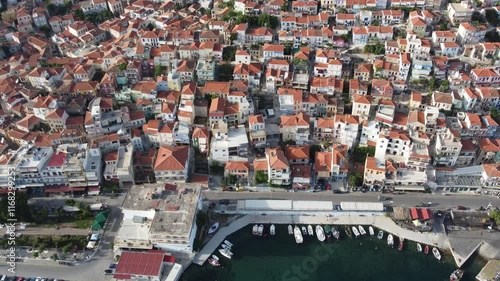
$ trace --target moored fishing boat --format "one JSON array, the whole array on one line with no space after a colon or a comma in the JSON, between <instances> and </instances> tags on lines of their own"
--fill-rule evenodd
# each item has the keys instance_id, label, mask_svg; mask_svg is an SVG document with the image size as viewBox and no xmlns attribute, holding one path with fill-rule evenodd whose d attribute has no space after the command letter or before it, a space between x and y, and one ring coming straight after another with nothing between
<instances>
[{"instance_id":1,"label":"moored fishing boat","mask_svg":"<svg viewBox=\"0 0 500 281\"><path fill-rule=\"evenodd\" d=\"M387 238L387 244L391 247L393 247L394 243L394 239L392 234L389 234Z\"/></svg>"},{"instance_id":2,"label":"moored fishing boat","mask_svg":"<svg viewBox=\"0 0 500 281\"><path fill-rule=\"evenodd\" d=\"M310 225L308 225L307 228L308 234L311 236L315 235L314 234L313 227Z\"/></svg>"},{"instance_id":3,"label":"moored fishing boat","mask_svg":"<svg viewBox=\"0 0 500 281\"><path fill-rule=\"evenodd\" d=\"M374 236L375 234L374 230L372 226L369 226L369 232L370 236Z\"/></svg>"},{"instance_id":4,"label":"moored fishing boat","mask_svg":"<svg viewBox=\"0 0 500 281\"><path fill-rule=\"evenodd\" d=\"M223 244L220 246L224 249L231 250L231 247L225 244Z\"/></svg>"},{"instance_id":5,"label":"moored fishing boat","mask_svg":"<svg viewBox=\"0 0 500 281\"><path fill-rule=\"evenodd\" d=\"M224 244L228 245L228 246L232 247L233 245L230 241L226 240L224 240Z\"/></svg>"},{"instance_id":6,"label":"moored fishing boat","mask_svg":"<svg viewBox=\"0 0 500 281\"><path fill-rule=\"evenodd\" d=\"M327 224L324 228L326 236L328 237L326 238L330 238L332 235L331 227L328 225Z\"/></svg>"},{"instance_id":7,"label":"moored fishing boat","mask_svg":"<svg viewBox=\"0 0 500 281\"><path fill-rule=\"evenodd\" d=\"M208 234L211 234L217 231L219 227L219 222L214 223L210 228L209 227Z\"/></svg>"},{"instance_id":8,"label":"moored fishing boat","mask_svg":"<svg viewBox=\"0 0 500 281\"><path fill-rule=\"evenodd\" d=\"M458 269L454 271L450 276L450 281L460 281L462 279L464 272L462 270Z\"/></svg>"},{"instance_id":9,"label":"moored fishing boat","mask_svg":"<svg viewBox=\"0 0 500 281\"><path fill-rule=\"evenodd\" d=\"M422 252L422 247L420 243L417 243L417 250L418 252Z\"/></svg>"},{"instance_id":10,"label":"moored fishing boat","mask_svg":"<svg viewBox=\"0 0 500 281\"><path fill-rule=\"evenodd\" d=\"M424 253L427 254L429 253L429 247L427 244L424 250Z\"/></svg>"},{"instance_id":11,"label":"moored fishing boat","mask_svg":"<svg viewBox=\"0 0 500 281\"><path fill-rule=\"evenodd\" d=\"M294 231L294 236L297 244L303 243L303 237L301 231L298 226L295 226Z\"/></svg>"},{"instance_id":12,"label":"moored fishing boat","mask_svg":"<svg viewBox=\"0 0 500 281\"><path fill-rule=\"evenodd\" d=\"M288 225L288 234L291 235L293 234L293 227L290 225Z\"/></svg>"},{"instance_id":13,"label":"moored fishing boat","mask_svg":"<svg viewBox=\"0 0 500 281\"><path fill-rule=\"evenodd\" d=\"M302 228L302 233L303 235L307 235L307 230L305 226L302 226L301 230Z\"/></svg>"},{"instance_id":14,"label":"moored fishing boat","mask_svg":"<svg viewBox=\"0 0 500 281\"><path fill-rule=\"evenodd\" d=\"M380 240L382 240L384 235L384 233L381 229L378 233L377 238Z\"/></svg>"},{"instance_id":15,"label":"moored fishing boat","mask_svg":"<svg viewBox=\"0 0 500 281\"><path fill-rule=\"evenodd\" d=\"M351 229L347 226L346 228L345 226L345 231L348 236L348 237L352 239L352 234Z\"/></svg>"},{"instance_id":16,"label":"moored fishing boat","mask_svg":"<svg viewBox=\"0 0 500 281\"><path fill-rule=\"evenodd\" d=\"M258 235L258 225L254 225L252 229L252 235Z\"/></svg>"},{"instance_id":17,"label":"moored fishing boat","mask_svg":"<svg viewBox=\"0 0 500 281\"><path fill-rule=\"evenodd\" d=\"M270 234L274 236L276 233L275 229L275 225L274 224L270 226Z\"/></svg>"},{"instance_id":18,"label":"moored fishing boat","mask_svg":"<svg viewBox=\"0 0 500 281\"><path fill-rule=\"evenodd\" d=\"M360 234L358 230L355 226L352 226L352 232L354 233L355 237L358 237Z\"/></svg>"},{"instance_id":19,"label":"moored fishing boat","mask_svg":"<svg viewBox=\"0 0 500 281\"><path fill-rule=\"evenodd\" d=\"M325 241L325 234L323 229L322 226L318 225L316 227L316 234L319 241L321 242Z\"/></svg>"},{"instance_id":20,"label":"moored fishing boat","mask_svg":"<svg viewBox=\"0 0 500 281\"><path fill-rule=\"evenodd\" d=\"M224 249L219 249L219 252L225 257L229 259L231 259L233 254L230 250Z\"/></svg>"},{"instance_id":21,"label":"moored fishing boat","mask_svg":"<svg viewBox=\"0 0 500 281\"><path fill-rule=\"evenodd\" d=\"M263 225L259 225L258 230L258 236L262 236L263 235L264 227Z\"/></svg>"},{"instance_id":22,"label":"moored fishing boat","mask_svg":"<svg viewBox=\"0 0 500 281\"><path fill-rule=\"evenodd\" d=\"M332 234L335 239L339 240L340 236L340 232L339 229L335 226L333 226L332 229Z\"/></svg>"},{"instance_id":23,"label":"moored fishing boat","mask_svg":"<svg viewBox=\"0 0 500 281\"><path fill-rule=\"evenodd\" d=\"M359 225L358 228L361 235L366 235L366 232L364 228L362 227L364 226Z\"/></svg>"},{"instance_id":24,"label":"moored fishing boat","mask_svg":"<svg viewBox=\"0 0 500 281\"><path fill-rule=\"evenodd\" d=\"M439 251L435 246L432 250L433 254L436 259L440 261L441 259L441 255Z\"/></svg>"},{"instance_id":25,"label":"moored fishing boat","mask_svg":"<svg viewBox=\"0 0 500 281\"><path fill-rule=\"evenodd\" d=\"M403 250L404 244L405 239L401 237L400 236L400 241L398 246L398 250L401 251Z\"/></svg>"},{"instance_id":26,"label":"moored fishing boat","mask_svg":"<svg viewBox=\"0 0 500 281\"><path fill-rule=\"evenodd\" d=\"M220 267L220 265L219 261L212 258L209 258L208 260L209 264L215 267Z\"/></svg>"}]
</instances>

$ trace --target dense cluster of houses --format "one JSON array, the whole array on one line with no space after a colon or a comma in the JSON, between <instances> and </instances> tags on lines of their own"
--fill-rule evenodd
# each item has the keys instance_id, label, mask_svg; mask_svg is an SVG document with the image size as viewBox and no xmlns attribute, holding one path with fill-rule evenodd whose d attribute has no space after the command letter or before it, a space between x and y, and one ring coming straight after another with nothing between
<instances>
[{"instance_id":1,"label":"dense cluster of houses","mask_svg":"<svg viewBox=\"0 0 500 281\"><path fill-rule=\"evenodd\" d=\"M50 192L83 191L97 195L103 182L133 184L137 182L184 182L190 180L194 155L205 155L210 165L224 165L224 175L235 175L250 185L256 173L264 173L269 184L307 188L320 179L345 185L355 165L351 154L359 147L373 147L376 153L366 158L361 174L365 186L392 186L413 191L438 186L452 188L438 179L457 173L477 177L477 185L464 185L464 190L500 187L500 149L498 116L490 110L500 108L500 68L495 62L500 54L500 43L485 42L486 33L495 30L486 25L470 23L474 9L466 2L447 4L444 14L439 0L402 0L390 3L379 0L355 1L232 1L148 1L92 0L69 4L72 9L58 16L37 1L20 2L9 0L0 28L0 91L1 97L0 130L3 140L0 146L0 186L6 188L8 172L15 169L17 188L42 188ZM350 50L382 45L384 56L351 55ZM279 24L274 28L260 21L240 20L244 16L255 18L267 13L278 18ZM115 16L101 23L86 21L85 16L107 12ZM439 79L441 86L431 90L415 87L417 80L429 85L431 79ZM50 0L50 5L61 7L68 4L58 0ZM474 67L475 61L490 61L491 65ZM279 135L281 147L269 140ZM486 0L480 3L485 7L496 4ZM262 101L271 96L270 106ZM439 30L443 22L450 28ZM222 79L227 73L232 79Z\"/></svg>"}]
</instances>

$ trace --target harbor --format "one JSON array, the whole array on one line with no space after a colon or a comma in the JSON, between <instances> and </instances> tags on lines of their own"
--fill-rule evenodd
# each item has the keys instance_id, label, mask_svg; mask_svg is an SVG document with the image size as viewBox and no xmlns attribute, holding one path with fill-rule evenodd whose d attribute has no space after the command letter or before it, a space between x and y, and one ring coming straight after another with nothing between
<instances>
[{"instance_id":1,"label":"harbor","mask_svg":"<svg viewBox=\"0 0 500 281\"><path fill-rule=\"evenodd\" d=\"M383 213L363 213L354 215L346 215L342 213L333 213L329 216L321 215L322 216L304 215L299 216L285 215L268 215L264 216L260 215L246 215L221 228L194 258L193 263L201 265L216 251L218 246L231 234L248 225L260 224L291 225L337 225L341 226L348 225L356 225L372 226L383 231L408 240L435 247L449 251L444 234L432 233L420 233L401 228Z\"/></svg>"},{"instance_id":2,"label":"harbor","mask_svg":"<svg viewBox=\"0 0 500 281\"><path fill-rule=\"evenodd\" d=\"M289 234L287 224L276 224L276 236L269 235L271 224L263 222L264 232L263 236L253 234L253 228L257 223L248 225L225 238L234 245L231 250L234 255L229 259L220 255L218 250L224 243L219 244L214 254L219 255L221 267L214 267L207 263L201 266L193 265L187 269L181 281L190 281L199 280L210 281L235 280L239 281L256 280L297 280L320 281L333 276L339 280L347 280L356 281L367 280L380 281L421 280L438 281L447 280L456 269L451 256L444 253L442 260L438 262L431 252L427 254L417 251L416 243L405 239L403 250L398 250L399 237L394 236L395 246L390 248L387 244L388 233L384 232L383 239L378 239L377 234L379 229L374 227L375 236L369 235L369 226L363 226L367 234L359 237L350 239L345 233L347 226L337 225L341 235L339 241L332 236L321 243L316 233L317 225L311 224L314 230L314 235L309 235L307 224L296 224L302 234L302 227L306 227L306 235L303 235L303 242L298 244L293 234ZM466 275L462 281L471 281L480 270L483 264L477 262L474 256L464 268ZM293 274L296 267L303 269L306 279ZM321 225L325 230L327 225Z\"/></svg>"}]
</instances>

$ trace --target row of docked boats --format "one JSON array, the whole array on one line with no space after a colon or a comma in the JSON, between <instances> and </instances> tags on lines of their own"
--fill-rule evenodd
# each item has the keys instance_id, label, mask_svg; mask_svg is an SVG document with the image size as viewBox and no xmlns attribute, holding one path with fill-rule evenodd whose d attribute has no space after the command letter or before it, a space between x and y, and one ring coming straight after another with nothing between
<instances>
[{"instance_id":1,"label":"row of docked boats","mask_svg":"<svg viewBox=\"0 0 500 281\"><path fill-rule=\"evenodd\" d=\"M333 226L327 225L323 228L323 226L317 225L314 229L312 225L304 226L296 226L288 225L288 232L291 236L293 234L297 243L300 244L304 242L304 236L308 235L313 236L316 234L317 239L321 242L325 241L327 237L333 237L339 240L340 236L340 233L337 227Z\"/></svg>"},{"instance_id":2,"label":"row of docked boats","mask_svg":"<svg viewBox=\"0 0 500 281\"><path fill-rule=\"evenodd\" d=\"M221 244L221 248L218 250L221 255L229 259L231 259L233 255L233 253L231 252L233 245L230 241L226 240L223 240L225 241ZM208 260L209 264L215 267L217 267L221 266L219 257L217 255L213 254L212 255Z\"/></svg>"},{"instance_id":3,"label":"row of docked boats","mask_svg":"<svg viewBox=\"0 0 500 281\"><path fill-rule=\"evenodd\" d=\"M427 255L429 253L430 249L429 245L426 245L424 249L421 244L417 242L417 251L419 252L423 252ZM439 249L433 246L432 251L432 252L434 256L437 260L441 260L441 255ZM394 237L392 234L388 234L387 238L387 242L388 246L393 247L394 245ZM399 238L398 250L403 250L404 246L405 239L401 237L402 238ZM380 230L377 236L378 239L382 240L384 235L384 231Z\"/></svg>"},{"instance_id":4,"label":"row of docked boats","mask_svg":"<svg viewBox=\"0 0 500 281\"><path fill-rule=\"evenodd\" d=\"M257 224L253 226L252 231L252 235L257 236L263 236L265 231L264 226L265 225L257 225ZM269 230L269 234L273 236L276 234L276 229L274 224L270 226Z\"/></svg>"}]
</instances>

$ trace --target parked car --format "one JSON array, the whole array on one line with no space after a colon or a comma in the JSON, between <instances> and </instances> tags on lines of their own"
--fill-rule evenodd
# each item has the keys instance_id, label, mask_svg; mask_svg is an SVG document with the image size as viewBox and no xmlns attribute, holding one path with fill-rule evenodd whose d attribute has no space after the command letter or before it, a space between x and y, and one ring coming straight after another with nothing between
<instances>
[{"instance_id":1,"label":"parked car","mask_svg":"<svg viewBox=\"0 0 500 281\"><path fill-rule=\"evenodd\" d=\"M456 209L461 210L467 210L467 208L463 206L460 205L456 207L458 208Z\"/></svg>"},{"instance_id":2,"label":"parked car","mask_svg":"<svg viewBox=\"0 0 500 281\"><path fill-rule=\"evenodd\" d=\"M106 269L104 272L105 272L105 275L112 275L114 271L115 270L110 269Z\"/></svg>"},{"instance_id":3,"label":"parked car","mask_svg":"<svg viewBox=\"0 0 500 281\"><path fill-rule=\"evenodd\" d=\"M118 266L115 264L110 264L109 267L109 269L114 269Z\"/></svg>"}]
</instances>

